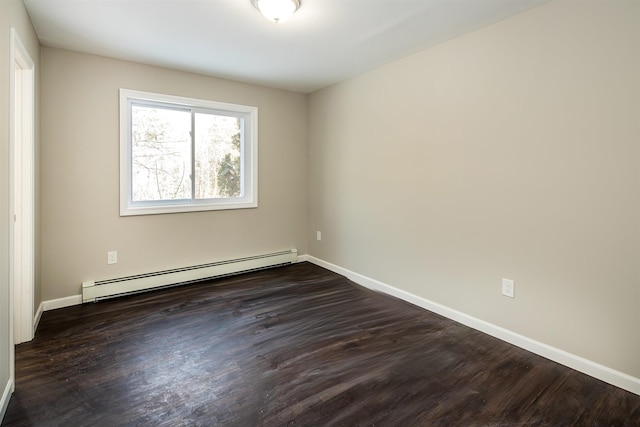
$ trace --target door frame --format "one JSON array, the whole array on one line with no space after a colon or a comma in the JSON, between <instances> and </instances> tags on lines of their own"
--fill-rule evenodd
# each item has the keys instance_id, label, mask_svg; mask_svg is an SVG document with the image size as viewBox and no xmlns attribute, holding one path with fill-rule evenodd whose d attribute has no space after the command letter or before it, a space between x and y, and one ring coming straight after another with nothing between
<instances>
[{"instance_id":1,"label":"door frame","mask_svg":"<svg viewBox=\"0 0 640 427\"><path fill-rule=\"evenodd\" d=\"M11 27L10 43L10 115L9 120L10 142L9 146L10 162L10 214L13 225L10 229L10 262L9 266L10 292L10 334L12 338L11 355L11 373L12 379L14 374L14 345L34 339L34 289L35 265L35 64L21 40L15 28Z\"/></svg>"}]
</instances>

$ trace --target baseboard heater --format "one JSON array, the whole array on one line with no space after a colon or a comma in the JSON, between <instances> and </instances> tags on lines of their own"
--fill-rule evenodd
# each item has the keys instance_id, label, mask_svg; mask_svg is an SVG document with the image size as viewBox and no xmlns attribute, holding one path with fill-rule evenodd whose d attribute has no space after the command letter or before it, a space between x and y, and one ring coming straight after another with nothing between
<instances>
[{"instance_id":1,"label":"baseboard heater","mask_svg":"<svg viewBox=\"0 0 640 427\"><path fill-rule=\"evenodd\" d=\"M83 303L94 302L105 299L167 287L196 282L214 278L290 264L297 261L297 249L292 250L235 259L187 267L100 281L88 281L82 283L82 291Z\"/></svg>"}]
</instances>

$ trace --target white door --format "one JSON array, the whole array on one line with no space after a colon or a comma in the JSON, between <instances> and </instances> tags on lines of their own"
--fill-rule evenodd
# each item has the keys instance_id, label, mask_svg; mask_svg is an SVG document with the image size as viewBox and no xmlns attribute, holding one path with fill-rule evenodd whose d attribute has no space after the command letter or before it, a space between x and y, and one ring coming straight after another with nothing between
<instances>
[{"instance_id":1,"label":"white door","mask_svg":"<svg viewBox=\"0 0 640 427\"><path fill-rule=\"evenodd\" d=\"M11 85L10 133L12 157L12 195L11 199L14 223L11 239L12 249L11 275L13 286L13 325L14 345L33 339L34 303L34 240L34 184L35 180L34 151L34 106L35 102L34 77L34 64L14 28L11 28L11 52L12 56Z\"/></svg>"}]
</instances>

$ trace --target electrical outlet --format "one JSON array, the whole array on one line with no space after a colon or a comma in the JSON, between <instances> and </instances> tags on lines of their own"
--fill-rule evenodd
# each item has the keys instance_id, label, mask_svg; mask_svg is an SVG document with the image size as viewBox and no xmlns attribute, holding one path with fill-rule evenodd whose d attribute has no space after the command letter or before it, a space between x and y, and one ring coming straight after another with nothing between
<instances>
[{"instance_id":1,"label":"electrical outlet","mask_svg":"<svg viewBox=\"0 0 640 427\"><path fill-rule=\"evenodd\" d=\"M515 282L512 280L507 279L503 278L502 281L502 295L512 298L514 298L515 286Z\"/></svg>"},{"instance_id":2,"label":"electrical outlet","mask_svg":"<svg viewBox=\"0 0 640 427\"><path fill-rule=\"evenodd\" d=\"M117 251L109 251L107 254L107 263L110 264L115 264L118 262L117 259Z\"/></svg>"},{"instance_id":3,"label":"electrical outlet","mask_svg":"<svg viewBox=\"0 0 640 427\"><path fill-rule=\"evenodd\" d=\"M317 231L316 234L317 241L321 241L322 240L321 231Z\"/></svg>"}]
</instances>

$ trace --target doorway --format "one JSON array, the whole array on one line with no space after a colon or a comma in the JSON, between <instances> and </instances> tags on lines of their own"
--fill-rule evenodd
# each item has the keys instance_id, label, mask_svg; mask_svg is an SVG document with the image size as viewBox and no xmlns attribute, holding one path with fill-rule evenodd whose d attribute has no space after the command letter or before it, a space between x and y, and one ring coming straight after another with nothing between
<instances>
[{"instance_id":1,"label":"doorway","mask_svg":"<svg viewBox=\"0 0 640 427\"><path fill-rule=\"evenodd\" d=\"M13 307L13 343L17 344L32 340L34 333L34 293L35 259L35 215L34 211L35 193L34 137L35 77L34 63L19 37L15 28L11 28L10 122L10 127L11 195L10 200L13 217L13 225L10 236L11 248L10 277L13 293L12 303Z\"/></svg>"}]
</instances>

